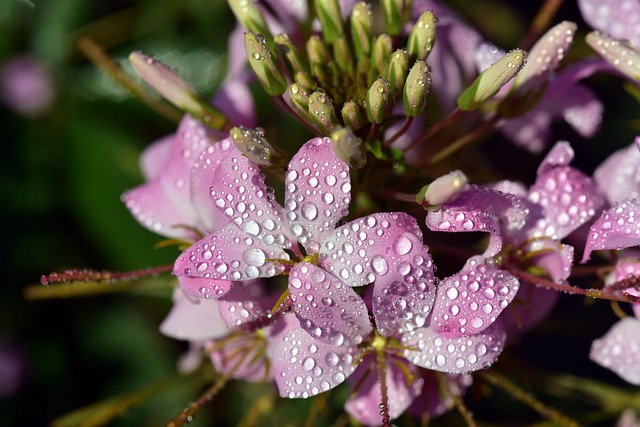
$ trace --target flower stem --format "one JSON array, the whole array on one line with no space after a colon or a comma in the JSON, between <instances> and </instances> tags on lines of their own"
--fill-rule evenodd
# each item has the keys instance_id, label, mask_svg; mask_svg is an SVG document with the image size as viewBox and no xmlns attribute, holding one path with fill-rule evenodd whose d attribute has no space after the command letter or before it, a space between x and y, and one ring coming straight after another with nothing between
<instances>
[{"instance_id":1,"label":"flower stem","mask_svg":"<svg viewBox=\"0 0 640 427\"><path fill-rule=\"evenodd\" d=\"M563 283L556 283L550 280L539 277L522 271L516 268L507 266L505 269L518 278L548 289L575 295L581 295L592 298L613 301L633 303L640 302L640 298L618 292L608 292L604 290L591 288L589 289L585 289Z\"/></svg>"},{"instance_id":2,"label":"flower stem","mask_svg":"<svg viewBox=\"0 0 640 427\"><path fill-rule=\"evenodd\" d=\"M415 117L407 117L401 128L393 135L392 135L388 140L384 141L383 145L388 148L389 147L401 136L406 132L413 122L414 118Z\"/></svg>"},{"instance_id":3,"label":"flower stem","mask_svg":"<svg viewBox=\"0 0 640 427\"><path fill-rule=\"evenodd\" d=\"M566 427L578 427L579 423L567 417L555 409L547 406L535 398L528 392L522 389L516 385L507 378L500 374L486 371L480 371L475 374L487 382L504 390L515 399L528 406L541 415L554 421L560 425Z\"/></svg>"},{"instance_id":4,"label":"flower stem","mask_svg":"<svg viewBox=\"0 0 640 427\"><path fill-rule=\"evenodd\" d=\"M404 153L408 151L416 145L425 142L443 128L458 119L463 113L463 111L457 108L456 109L449 114L449 115L433 125L423 134L408 144L406 148L403 149Z\"/></svg>"},{"instance_id":5,"label":"flower stem","mask_svg":"<svg viewBox=\"0 0 640 427\"><path fill-rule=\"evenodd\" d=\"M379 406L382 419L382 425L385 427L390 427L390 418L389 409L388 390L386 380L386 356L384 348L381 348L376 351L376 368L379 384L380 382L381 402Z\"/></svg>"},{"instance_id":6,"label":"flower stem","mask_svg":"<svg viewBox=\"0 0 640 427\"><path fill-rule=\"evenodd\" d=\"M81 52L102 70L105 74L135 97L139 99L157 113L174 122L179 122L182 116L182 113L168 104L156 100L124 72L121 67L108 56L100 46L91 39L87 37L81 37L78 42L78 47Z\"/></svg>"},{"instance_id":7,"label":"flower stem","mask_svg":"<svg viewBox=\"0 0 640 427\"><path fill-rule=\"evenodd\" d=\"M464 404L458 395L452 391L448 385L448 381L446 377L441 372L434 371L435 376L438 384L439 391L443 401L446 401L448 398L452 400L456 408L465 421L468 427L478 427L473 415Z\"/></svg>"},{"instance_id":8,"label":"flower stem","mask_svg":"<svg viewBox=\"0 0 640 427\"><path fill-rule=\"evenodd\" d=\"M523 49L528 50L534 45L541 35L550 24L564 0L546 0L538 11L519 47Z\"/></svg>"},{"instance_id":9,"label":"flower stem","mask_svg":"<svg viewBox=\"0 0 640 427\"><path fill-rule=\"evenodd\" d=\"M49 285L58 283L79 282L100 282L113 283L119 281L124 281L143 278L144 277L154 276L159 274L172 271L173 264L160 266L126 272L99 271L86 269L76 269L66 270L60 273L54 272L48 275L41 276L40 282L44 285Z\"/></svg>"},{"instance_id":10,"label":"flower stem","mask_svg":"<svg viewBox=\"0 0 640 427\"><path fill-rule=\"evenodd\" d=\"M438 163L491 131L502 119L498 116L494 116L483 123L471 132L456 140L450 143L445 147L430 157L428 164L433 165Z\"/></svg>"}]
</instances>

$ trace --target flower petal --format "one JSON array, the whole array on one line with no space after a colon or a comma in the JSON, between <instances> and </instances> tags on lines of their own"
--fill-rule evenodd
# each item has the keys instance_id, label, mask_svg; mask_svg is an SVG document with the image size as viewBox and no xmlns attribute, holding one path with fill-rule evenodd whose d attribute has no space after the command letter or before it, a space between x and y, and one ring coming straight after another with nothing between
<instances>
[{"instance_id":1,"label":"flower petal","mask_svg":"<svg viewBox=\"0 0 640 427\"><path fill-rule=\"evenodd\" d=\"M590 357L593 361L613 371L626 381L635 385L640 385L640 319L632 317L627 317L617 322L604 336L594 341L591 348Z\"/></svg>"},{"instance_id":2,"label":"flower petal","mask_svg":"<svg viewBox=\"0 0 640 427\"><path fill-rule=\"evenodd\" d=\"M280 273L284 270L283 265L272 263L270 259L288 260L290 256L280 249L268 246L244 233L233 224L229 224L216 232L208 235L183 252L175 262L173 272L177 277L185 276L193 278L202 278L217 281L236 281L247 280L262 277L270 277ZM190 288L186 293L202 298L209 290L194 289ZM215 293L210 296L214 298L220 297L224 293Z\"/></svg>"},{"instance_id":3,"label":"flower petal","mask_svg":"<svg viewBox=\"0 0 640 427\"><path fill-rule=\"evenodd\" d=\"M406 256L400 257L392 257L388 274L378 275L374 285L372 306L377 329L381 335L386 336L401 335L406 330L424 326L426 320L431 312L435 300L436 292L434 267L427 247L417 242Z\"/></svg>"},{"instance_id":4,"label":"flower petal","mask_svg":"<svg viewBox=\"0 0 640 427\"><path fill-rule=\"evenodd\" d=\"M178 286L173 293L173 307L160 326L160 330L164 335L181 340L187 340L192 341L219 338L227 334L228 330L227 326L220 315L217 300L211 300L197 299L193 300L186 296Z\"/></svg>"},{"instance_id":5,"label":"flower petal","mask_svg":"<svg viewBox=\"0 0 640 427\"><path fill-rule=\"evenodd\" d=\"M449 373L469 373L481 369L485 369L494 363L504 347L506 335L500 323L495 323L477 335L455 338L445 338L430 328L422 328L406 333L402 338L402 344L413 349L404 351L404 356L413 363L424 368Z\"/></svg>"},{"instance_id":6,"label":"flower petal","mask_svg":"<svg viewBox=\"0 0 640 427\"><path fill-rule=\"evenodd\" d=\"M454 338L477 334L490 326L513 299L519 288L519 282L514 276L507 272L499 269L493 263L486 259L478 256L469 259L463 269L458 273L443 280L438 286L438 293L431 321L431 328L445 337Z\"/></svg>"},{"instance_id":7,"label":"flower petal","mask_svg":"<svg viewBox=\"0 0 640 427\"><path fill-rule=\"evenodd\" d=\"M534 229L529 231L529 237L537 237L544 236L559 240L565 237L594 216L596 212L602 205L603 201L592 179L576 169L568 166L562 166L549 170L538 177L535 184L530 188L528 200L542 207L544 214L536 223Z\"/></svg>"},{"instance_id":8,"label":"flower petal","mask_svg":"<svg viewBox=\"0 0 640 427\"><path fill-rule=\"evenodd\" d=\"M289 294L293 301L293 308L302 328L316 339L337 346L352 346L360 343L363 336L370 333L373 329L369 320L367 308L363 300L351 287L347 286L338 278L318 267L304 261L295 265L289 274Z\"/></svg>"},{"instance_id":9,"label":"flower petal","mask_svg":"<svg viewBox=\"0 0 640 427\"><path fill-rule=\"evenodd\" d=\"M282 248L298 249L293 246L294 239L282 214L282 209L274 200L271 190L265 185L264 178L258 166L242 155L238 149L233 147L223 162L218 167L210 193L215 205L245 233L267 245Z\"/></svg>"},{"instance_id":10,"label":"flower petal","mask_svg":"<svg viewBox=\"0 0 640 427\"><path fill-rule=\"evenodd\" d=\"M233 282L225 280L218 280L196 277L178 276L178 280L180 287L186 295L195 298L202 298L207 299L216 298L225 294L232 288Z\"/></svg>"},{"instance_id":11,"label":"flower petal","mask_svg":"<svg viewBox=\"0 0 640 427\"><path fill-rule=\"evenodd\" d=\"M348 165L336 156L330 138L314 138L303 145L290 162L286 176L286 183L285 205L292 232L310 254L318 252L321 243L328 234L333 231L337 222L348 213L349 205L351 201L351 186Z\"/></svg>"},{"instance_id":12,"label":"flower petal","mask_svg":"<svg viewBox=\"0 0 640 427\"><path fill-rule=\"evenodd\" d=\"M607 33L615 38L627 39L634 43L636 46L640 47L640 3L633 0L624 1L614 0L578 0L578 4L583 17L588 24L594 28Z\"/></svg>"},{"instance_id":13,"label":"flower petal","mask_svg":"<svg viewBox=\"0 0 640 427\"><path fill-rule=\"evenodd\" d=\"M158 176L170 159L171 147L176 134L171 134L155 141L143 151L140 157L140 165L142 173L146 180L151 180Z\"/></svg>"},{"instance_id":14,"label":"flower petal","mask_svg":"<svg viewBox=\"0 0 640 427\"><path fill-rule=\"evenodd\" d=\"M537 173L538 176L542 175L550 171L556 167L563 166L568 166L574 158L575 154L573 149L567 141L558 141L552 148L542 161L538 168Z\"/></svg>"},{"instance_id":15,"label":"flower petal","mask_svg":"<svg viewBox=\"0 0 640 427\"><path fill-rule=\"evenodd\" d=\"M355 369L354 361L359 351L357 346L346 347L329 345L315 339L302 329L294 329L286 333L274 349L273 360L273 369L275 381L281 396L291 398L307 398L329 390L342 383Z\"/></svg>"},{"instance_id":16,"label":"flower petal","mask_svg":"<svg viewBox=\"0 0 640 427\"><path fill-rule=\"evenodd\" d=\"M594 179L597 184L599 189L605 196L611 205L627 199L640 199L640 151L636 144L630 144L628 147L618 150L606 159L594 172Z\"/></svg>"},{"instance_id":17,"label":"flower petal","mask_svg":"<svg viewBox=\"0 0 640 427\"><path fill-rule=\"evenodd\" d=\"M377 213L353 221L337 228L324 240L319 252L319 266L334 274L350 286L362 286L373 282L377 276L384 275L388 271L392 257L405 255L412 250L414 245L422 245L422 234L414 218L404 213Z\"/></svg>"},{"instance_id":18,"label":"flower petal","mask_svg":"<svg viewBox=\"0 0 640 427\"><path fill-rule=\"evenodd\" d=\"M234 285L228 293L217 300L221 317L229 327L234 327L255 319L265 313L272 308L277 299L277 294L266 295L266 284L259 280L254 281L240 282L234 283Z\"/></svg>"},{"instance_id":19,"label":"flower petal","mask_svg":"<svg viewBox=\"0 0 640 427\"><path fill-rule=\"evenodd\" d=\"M381 424L380 406L381 402L381 391L375 367L375 356L367 356L362 362L358 368L349 378L350 383L357 384L357 388L344 405L346 412L363 424L372 426ZM418 374L417 367L409 364L404 360L389 355L385 371L390 420L398 418L411 404L416 397L420 395L424 381L420 378L416 378ZM410 385L405 371L399 368L397 364L405 365L403 367L415 377Z\"/></svg>"},{"instance_id":20,"label":"flower petal","mask_svg":"<svg viewBox=\"0 0 640 427\"><path fill-rule=\"evenodd\" d=\"M590 255L593 250L622 249L640 244L640 207L635 200L627 200L614 207L604 211L591 227L588 235L584 253L581 263L585 263L589 259Z\"/></svg>"}]
</instances>

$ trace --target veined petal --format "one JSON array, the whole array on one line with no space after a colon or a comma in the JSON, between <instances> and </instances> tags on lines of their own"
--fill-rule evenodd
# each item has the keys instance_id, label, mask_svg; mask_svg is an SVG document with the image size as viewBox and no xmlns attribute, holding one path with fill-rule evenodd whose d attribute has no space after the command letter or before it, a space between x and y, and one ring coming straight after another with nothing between
<instances>
[{"instance_id":1,"label":"veined petal","mask_svg":"<svg viewBox=\"0 0 640 427\"><path fill-rule=\"evenodd\" d=\"M293 301L293 308L302 328L313 337L318 340L336 346L352 346L360 343L363 336L369 334L373 329L369 320L367 308L362 298L350 287L346 285L338 278L318 267L302 261L294 266L289 275L289 294Z\"/></svg>"},{"instance_id":2,"label":"veined petal","mask_svg":"<svg viewBox=\"0 0 640 427\"><path fill-rule=\"evenodd\" d=\"M634 0L627 0L623 1L615 0L578 0L578 4L583 17L588 24L594 28L610 35L615 38L623 39L627 39L634 43L636 46L640 47L640 3Z\"/></svg>"},{"instance_id":3,"label":"veined petal","mask_svg":"<svg viewBox=\"0 0 640 427\"><path fill-rule=\"evenodd\" d=\"M266 354L266 338L253 333L235 335L230 339L227 340L221 348L214 348L209 354L211 360L218 373L225 374L233 370L232 378L241 379L246 381L257 382L267 381L273 378L273 373L269 368L268 360Z\"/></svg>"},{"instance_id":4,"label":"veined petal","mask_svg":"<svg viewBox=\"0 0 640 427\"><path fill-rule=\"evenodd\" d=\"M191 299L185 295L183 291L177 286L173 293L173 307L160 326L160 330L164 335L178 339L191 341L220 338L228 333L228 329L220 314L217 300Z\"/></svg>"},{"instance_id":5,"label":"veined petal","mask_svg":"<svg viewBox=\"0 0 640 427\"><path fill-rule=\"evenodd\" d=\"M358 346L334 346L315 339L302 329L295 329L287 332L279 343L274 347L273 362L272 367L275 381L281 396L291 398L307 398L329 390L342 383L355 369L354 361L359 351Z\"/></svg>"},{"instance_id":6,"label":"veined petal","mask_svg":"<svg viewBox=\"0 0 640 427\"><path fill-rule=\"evenodd\" d=\"M175 262L173 274L179 277L183 276L216 280L236 281L247 280L262 277L270 277L280 273L284 270L284 266L270 261L275 259L288 260L289 256L282 250L267 245L241 231L233 224L229 224L217 232L211 233L193 245L182 253ZM198 297L204 296L199 292L193 293L194 289L190 289L186 292ZM214 299L224 294L213 294Z\"/></svg>"},{"instance_id":7,"label":"veined petal","mask_svg":"<svg viewBox=\"0 0 640 427\"><path fill-rule=\"evenodd\" d=\"M328 138L314 138L302 146L289 164L285 184L285 207L292 232L306 249L307 253L317 253L321 243L327 235L333 231L337 222L348 213L349 205L351 201L351 186L348 165L337 157L332 147L332 141Z\"/></svg>"},{"instance_id":8,"label":"veined petal","mask_svg":"<svg viewBox=\"0 0 640 427\"><path fill-rule=\"evenodd\" d=\"M640 319L633 317L627 317L617 322L604 336L594 341L591 348L590 357L593 361L613 371L623 379L628 382L635 385L640 385Z\"/></svg>"},{"instance_id":9,"label":"veined petal","mask_svg":"<svg viewBox=\"0 0 640 427\"><path fill-rule=\"evenodd\" d=\"M122 195L122 200L127 208L138 222L148 229L158 234L168 237L190 240L194 240L198 238L198 234L189 227L193 226L194 218L183 211L168 197L164 187L159 182L154 180L130 190Z\"/></svg>"},{"instance_id":10,"label":"veined petal","mask_svg":"<svg viewBox=\"0 0 640 427\"><path fill-rule=\"evenodd\" d=\"M576 169L568 166L562 166L550 170L540 175L530 190L528 200L542 207L544 214L537 221L534 228L529 231L529 237L537 237L544 236L559 240L565 237L594 216L596 212L602 205L603 201L592 179Z\"/></svg>"},{"instance_id":11,"label":"veined petal","mask_svg":"<svg viewBox=\"0 0 640 427\"><path fill-rule=\"evenodd\" d=\"M378 332L384 336L402 335L406 330L423 327L432 309L435 300L436 292L434 267L426 245L416 244L409 253L402 257L393 257L389 267L388 274L379 274L374 284L372 308Z\"/></svg>"},{"instance_id":12,"label":"veined petal","mask_svg":"<svg viewBox=\"0 0 640 427\"><path fill-rule=\"evenodd\" d=\"M178 283L185 294L190 297L197 298L212 299L226 294L233 287L233 282L226 280L218 280L198 277L178 276Z\"/></svg>"},{"instance_id":13,"label":"veined petal","mask_svg":"<svg viewBox=\"0 0 640 427\"><path fill-rule=\"evenodd\" d=\"M486 368L493 364L503 349L506 338L506 334L499 323L493 323L490 327L475 335L456 338L445 338L430 328L421 328L406 333L402 338L402 344L413 349L404 351L404 356L413 363L424 368L449 373L467 373Z\"/></svg>"},{"instance_id":14,"label":"veined petal","mask_svg":"<svg viewBox=\"0 0 640 427\"><path fill-rule=\"evenodd\" d=\"M640 151L636 144L632 144L627 147L617 151L607 158L594 172L594 179L597 184L599 189L605 196L611 205L620 202L626 199L636 199L640 198Z\"/></svg>"},{"instance_id":15,"label":"veined petal","mask_svg":"<svg viewBox=\"0 0 640 427\"><path fill-rule=\"evenodd\" d=\"M492 189L475 185L470 185L467 190L463 192L451 202L443 205L438 209L427 212L426 223L428 228L434 231L455 232L463 232L478 231L487 232L499 238L506 231L515 232L524 226L528 209L519 197ZM494 242L488 249L487 256L495 256L501 248L499 242Z\"/></svg>"},{"instance_id":16,"label":"veined petal","mask_svg":"<svg viewBox=\"0 0 640 427\"><path fill-rule=\"evenodd\" d=\"M585 262L589 259L590 255L593 250L622 249L640 244L640 207L635 200L626 200L618 205L605 211L601 215L590 228L584 254L581 263Z\"/></svg>"},{"instance_id":17,"label":"veined petal","mask_svg":"<svg viewBox=\"0 0 640 427\"><path fill-rule=\"evenodd\" d=\"M294 239L282 214L282 208L274 201L271 190L267 188L258 166L242 155L238 149L234 147L217 169L210 194L216 206L245 233L256 240L272 247L298 249L293 246Z\"/></svg>"},{"instance_id":18,"label":"veined petal","mask_svg":"<svg viewBox=\"0 0 640 427\"><path fill-rule=\"evenodd\" d=\"M404 213L377 213L353 221L337 228L324 240L319 252L319 266L332 273L341 279L349 286L362 286L373 282L377 276L386 274L392 264L392 257L403 256L410 252L415 245L422 245L422 234L414 218Z\"/></svg>"},{"instance_id":19,"label":"veined petal","mask_svg":"<svg viewBox=\"0 0 640 427\"><path fill-rule=\"evenodd\" d=\"M230 222L227 216L219 209L215 205L212 201L209 193L214 181L215 175L220 164L232 150L234 146L228 138L217 143L208 145L203 149L198 158L193 164L190 175L190 183L191 201L204 231L211 232L218 230Z\"/></svg>"},{"instance_id":20,"label":"veined petal","mask_svg":"<svg viewBox=\"0 0 640 427\"><path fill-rule=\"evenodd\" d=\"M367 356L356 370L349 378L349 383L358 384L358 387L344 405L346 412L363 424L370 426L380 425L381 421L380 410L381 394L380 385L375 367L375 356ZM424 382L418 375L418 368L404 360L389 355L385 371L385 378L389 407L389 414L391 419L398 418L421 393ZM404 371L399 368L396 363L404 365L407 371L412 373L414 377L413 383L407 384L408 378Z\"/></svg>"},{"instance_id":21,"label":"veined petal","mask_svg":"<svg viewBox=\"0 0 640 427\"><path fill-rule=\"evenodd\" d=\"M494 323L498 316L509 304L517 293L519 286L518 280L508 272L499 269L487 259L477 256L468 260L466 264L460 272L443 280L438 286L438 293L431 320L430 327L444 337L455 338L478 334Z\"/></svg>"}]
</instances>

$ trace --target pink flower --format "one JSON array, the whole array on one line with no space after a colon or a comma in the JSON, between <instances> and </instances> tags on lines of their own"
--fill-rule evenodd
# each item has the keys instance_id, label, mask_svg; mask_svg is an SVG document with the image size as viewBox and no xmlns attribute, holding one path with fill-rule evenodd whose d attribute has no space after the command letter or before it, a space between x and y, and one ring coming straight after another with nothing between
<instances>
[{"instance_id":1,"label":"pink flower","mask_svg":"<svg viewBox=\"0 0 640 427\"><path fill-rule=\"evenodd\" d=\"M54 102L55 92L53 80L49 72L37 58L26 55L14 57L3 63L0 72L0 80L1 96L6 106L18 113L31 118L40 116L48 111Z\"/></svg>"}]
</instances>

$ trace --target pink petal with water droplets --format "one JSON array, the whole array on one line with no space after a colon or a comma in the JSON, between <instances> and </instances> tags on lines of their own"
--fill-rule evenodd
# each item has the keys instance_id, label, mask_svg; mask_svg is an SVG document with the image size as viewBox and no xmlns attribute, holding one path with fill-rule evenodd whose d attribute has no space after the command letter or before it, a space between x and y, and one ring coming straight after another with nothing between
<instances>
[{"instance_id":1,"label":"pink petal with water droplets","mask_svg":"<svg viewBox=\"0 0 640 427\"><path fill-rule=\"evenodd\" d=\"M195 298L201 298L208 299L217 298L227 293L233 287L233 282L225 280L217 280L213 279L196 277L178 276L178 283L186 295Z\"/></svg>"},{"instance_id":2,"label":"pink petal with water droplets","mask_svg":"<svg viewBox=\"0 0 640 427\"><path fill-rule=\"evenodd\" d=\"M501 131L518 146L533 153L538 153L543 150L549 138L549 131L552 121L552 115L547 109L533 108L523 116L505 121L500 127Z\"/></svg>"},{"instance_id":3,"label":"pink petal with water droplets","mask_svg":"<svg viewBox=\"0 0 640 427\"><path fill-rule=\"evenodd\" d=\"M220 315L217 300L191 299L184 294L182 290L178 286L173 293L173 307L160 326L160 330L164 335L178 339L192 341L219 338L227 334L228 330L227 326Z\"/></svg>"},{"instance_id":4,"label":"pink petal with water droplets","mask_svg":"<svg viewBox=\"0 0 640 427\"><path fill-rule=\"evenodd\" d=\"M594 172L594 179L597 184L599 189L605 196L610 204L614 204L622 201L625 199L636 199L640 198L640 151L635 143L617 151L607 158Z\"/></svg>"},{"instance_id":5,"label":"pink petal with water droplets","mask_svg":"<svg viewBox=\"0 0 640 427\"><path fill-rule=\"evenodd\" d=\"M402 344L416 350L405 350L404 355L407 359L416 365L433 370L450 373L469 373L481 369L485 369L494 363L504 347L506 335L500 323L494 323L488 328L476 335L456 338L445 338L430 328L420 328L406 333L402 338Z\"/></svg>"},{"instance_id":6,"label":"pink petal with water droplets","mask_svg":"<svg viewBox=\"0 0 640 427\"><path fill-rule=\"evenodd\" d=\"M369 426L375 426L380 425L382 421L380 413L381 397L381 391L375 366L375 356L367 356L362 362L358 368L348 379L351 384L357 384L358 387L345 403L346 412L363 424ZM398 418L409 407L416 397L420 395L423 385L423 380L418 377L418 369L402 360L393 356L388 356L385 372L385 379L387 390L390 419ZM411 384L407 384L407 377L404 371L399 368L396 363L404 365L407 371L412 373L415 379Z\"/></svg>"},{"instance_id":7,"label":"pink petal with water droplets","mask_svg":"<svg viewBox=\"0 0 640 427\"><path fill-rule=\"evenodd\" d=\"M212 188L210 193L214 204L246 234L267 245L280 248L298 249L292 245L295 240L291 234L288 224L283 217L282 208L275 201L271 190L265 184L264 177L256 165L234 148L227 156L217 169Z\"/></svg>"},{"instance_id":8,"label":"pink petal with water droplets","mask_svg":"<svg viewBox=\"0 0 640 427\"><path fill-rule=\"evenodd\" d=\"M286 191L284 204L291 227L293 233L309 255L318 252L321 243L327 235L333 231L337 222L348 213L349 205L351 201L351 186L348 165L336 156L330 138L314 138L302 146L289 164L285 184Z\"/></svg>"},{"instance_id":9,"label":"pink petal with water droplets","mask_svg":"<svg viewBox=\"0 0 640 427\"><path fill-rule=\"evenodd\" d=\"M391 261L390 257L403 256L410 252L415 245L422 245L422 235L415 218L403 213L377 213L353 221L337 228L324 240L319 252L319 266L332 273L341 279L350 286L362 286L373 282L377 276L384 275L388 271Z\"/></svg>"},{"instance_id":10,"label":"pink petal with water droplets","mask_svg":"<svg viewBox=\"0 0 640 427\"><path fill-rule=\"evenodd\" d=\"M428 247L417 242L406 256L390 258L389 274L378 275L374 285L372 306L377 329L380 334L384 336L401 335L406 330L424 326L434 304L436 292L434 268L431 258L428 252Z\"/></svg>"},{"instance_id":11,"label":"pink petal with water droplets","mask_svg":"<svg viewBox=\"0 0 640 427\"><path fill-rule=\"evenodd\" d=\"M193 217L179 208L173 200L169 199L163 186L157 181L152 181L129 191L122 195L122 200L127 208L138 222L148 229L163 236L189 240L195 240L199 237L197 233L188 226L194 223Z\"/></svg>"},{"instance_id":12,"label":"pink petal with water droplets","mask_svg":"<svg viewBox=\"0 0 640 427\"><path fill-rule=\"evenodd\" d=\"M591 227L588 235L584 253L581 263L585 263L589 259L590 255L593 250L622 249L639 245L640 241L640 207L634 200L629 200L621 203L617 206L604 211Z\"/></svg>"},{"instance_id":13,"label":"pink petal with water droplets","mask_svg":"<svg viewBox=\"0 0 640 427\"><path fill-rule=\"evenodd\" d=\"M518 292L514 298L514 302L502 314L501 319L509 339L517 337L536 326L542 320L548 315L555 305L559 297L559 292L543 288L528 282L521 282Z\"/></svg>"},{"instance_id":14,"label":"pink petal with water droplets","mask_svg":"<svg viewBox=\"0 0 640 427\"><path fill-rule=\"evenodd\" d=\"M225 340L224 345L220 348L214 348L209 355L212 362L217 372L224 374L233 371L232 378L240 379L253 382L260 382L272 379L273 373L269 368L268 361L266 357L266 343L265 338L252 333L241 333L233 336L233 338Z\"/></svg>"},{"instance_id":15,"label":"pink petal with water droplets","mask_svg":"<svg viewBox=\"0 0 640 427\"><path fill-rule=\"evenodd\" d=\"M528 211L521 199L511 194L507 194L493 189L475 185L471 185L453 201L442 206L438 209L427 212L426 223L428 228L434 231L455 232L482 231L498 237L503 234L503 229L513 231L523 228ZM492 256L496 255L501 248L500 241L493 241L485 255Z\"/></svg>"},{"instance_id":16,"label":"pink petal with water droplets","mask_svg":"<svg viewBox=\"0 0 640 427\"><path fill-rule=\"evenodd\" d=\"M600 128L604 106L592 90L581 84L575 84L566 90L562 97L555 99L557 108L564 119L572 128L582 136L587 138L593 136Z\"/></svg>"},{"instance_id":17,"label":"pink petal with water droplets","mask_svg":"<svg viewBox=\"0 0 640 427\"><path fill-rule=\"evenodd\" d=\"M268 259L277 259L286 260L290 257L280 249L268 246L257 240L248 236L233 224L229 224L217 232L209 234L186 250L179 256L174 265L173 274L180 277L185 276L195 278L201 278L226 281L227 280L236 281L247 280L262 277L270 277L282 272L284 268L279 264L272 263ZM199 292L191 293L196 289L189 289L188 293L197 297L202 297ZM223 294L216 294L211 296L217 298Z\"/></svg>"},{"instance_id":18,"label":"pink petal with water droplets","mask_svg":"<svg viewBox=\"0 0 640 427\"><path fill-rule=\"evenodd\" d=\"M210 195L210 190L215 180L214 178L219 166L228 154L237 150L229 138L227 138L217 143L208 145L201 153L197 160L194 163L191 170L190 181L191 201L204 231L208 232L212 232L217 230L229 223L229 219L212 201Z\"/></svg>"},{"instance_id":19,"label":"pink petal with water droplets","mask_svg":"<svg viewBox=\"0 0 640 427\"><path fill-rule=\"evenodd\" d=\"M155 141L144 150L140 157L140 165L142 173L146 180L149 181L155 178L163 169L169 160L170 160L171 148L175 134L171 134Z\"/></svg>"},{"instance_id":20,"label":"pink petal with water droplets","mask_svg":"<svg viewBox=\"0 0 640 427\"><path fill-rule=\"evenodd\" d=\"M485 71L487 69L506 54L506 52L492 44L487 42L483 42L475 49L473 53L477 68L480 73Z\"/></svg>"},{"instance_id":21,"label":"pink petal with water droplets","mask_svg":"<svg viewBox=\"0 0 640 427\"><path fill-rule=\"evenodd\" d=\"M289 274L289 295L293 301L292 307L303 329L316 339L337 346L352 346L360 343L363 336L369 334L373 329L369 320L367 308L362 298L350 287L344 284L340 279L318 267L302 261L292 268Z\"/></svg>"},{"instance_id":22,"label":"pink petal with water droplets","mask_svg":"<svg viewBox=\"0 0 640 427\"><path fill-rule=\"evenodd\" d=\"M558 141L549 152L538 167L537 174L539 176L559 166L568 166L573 159L575 154L573 149L567 141Z\"/></svg>"},{"instance_id":23,"label":"pink petal with water droplets","mask_svg":"<svg viewBox=\"0 0 640 427\"><path fill-rule=\"evenodd\" d=\"M613 371L623 379L628 382L635 385L640 385L640 319L632 317L627 317L617 322L604 336L594 341L591 348L590 357L593 361Z\"/></svg>"},{"instance_id":24,"label":"pink petal with water droplets","mask_svg":"<svg viewBox=\"0 0 640 427\"><path fill-rule=\"evenodd\" d=\"M444 337L451 338L473 335L482 331L494 323L497 317L507 306L511 302L519 288L519 281L508 272L499 269L488 260L481 257L474 257L468 260L464 268L458 273L443 280L438 286L438 293L431 320L431 328Z\"/></svg>"},{"instance_id":25,"label":"pink petal with water droplets","mask_svg":"<svg viewBox=\"0 0 640 427\"><path fill-rule=\"evenodd\" d=\"M267 295L266 290L265 283L260 280L255 281L237 282L228 293L217 300L218 301L220 314L225 323L230 327L238 326L249 321L254 320L271 309L277 300L278 296L274 293Z\"/></svg>"},{"instance_id":26,"label":"pink petal with water droplets","mask_svg":"<svg viewBox=\"0 0 640 427\"><path fill-rule=\"evenodd\" d=\"M274 348L272 367L277 387L281 396L291 398L307 398L329 390L342 383L355 369L354 361L359 351L357 346L346 347L329 345L315 339L302 329L295 329L287 332L282 339Z\"/></svg>"},{"instance_id":27,"label":"pink petal with water droplets","mask_svg":"<svg viewBox=\"0 0 640 427\"><path fill-rule=\"evenodd\" d=\"M542 207L544 214L536 223L534 229L529 231L529 237L537 237L544 236L559 240L565 237L594 216L596 212L602 205L603 201L592 179L576 169L566 166L561 166L550 170L539 176L535 184L531 187L528 199L532 202Z\"/></svg>"},{"instance_id":28,"label":"pink petal with water droplets","mask_svg":"<svg viewBox=\"0 0 640 427\"><path fill-rule=\"evenodd\" d=\"M636 0L578 0L578 4L583 17L587 23L595 29L607 33L614 38L627 39L634 43L638 47L640 47L640 3Z\"/></svg>"}]
</instances>

